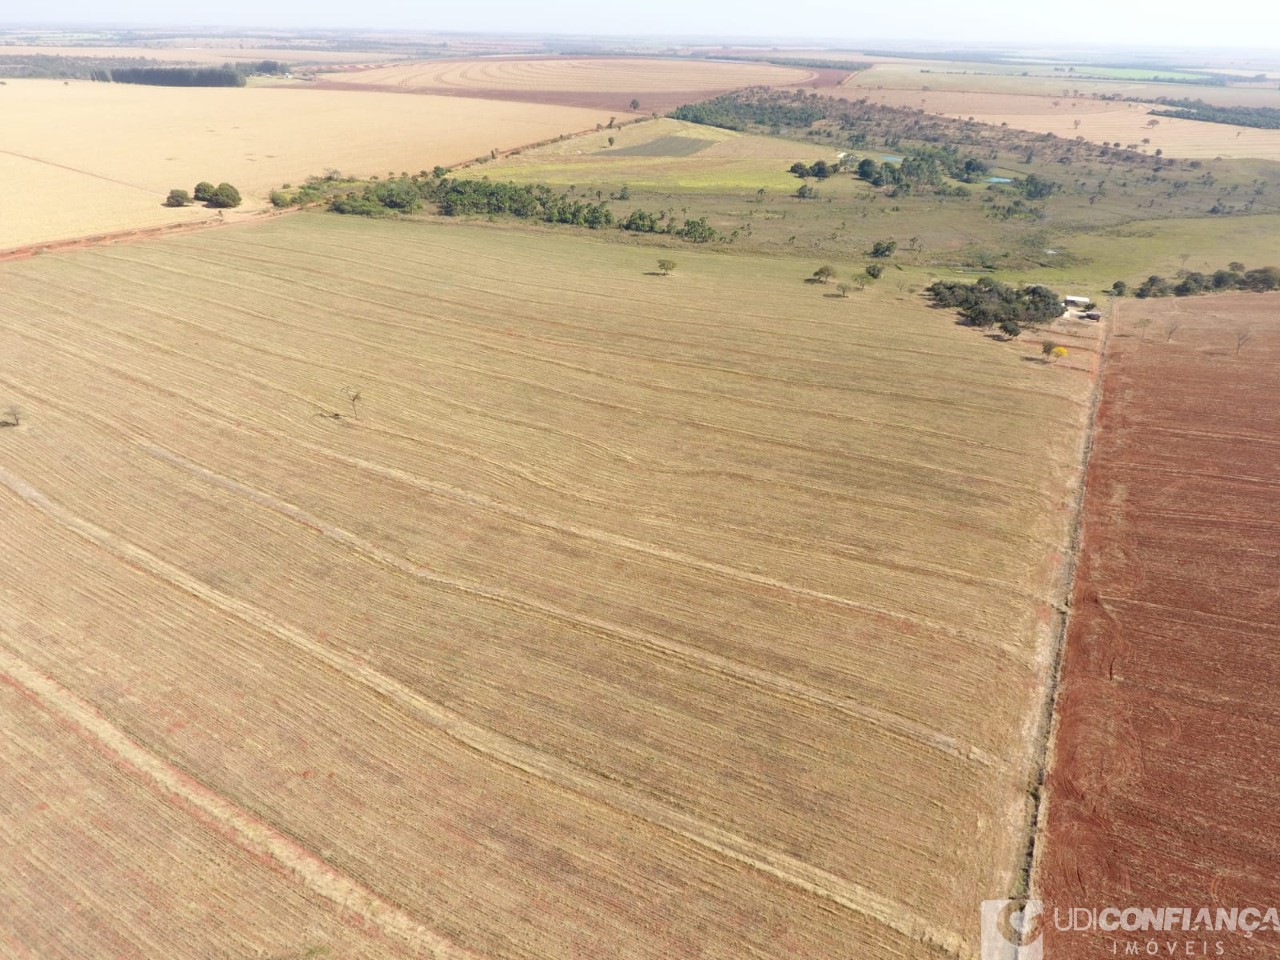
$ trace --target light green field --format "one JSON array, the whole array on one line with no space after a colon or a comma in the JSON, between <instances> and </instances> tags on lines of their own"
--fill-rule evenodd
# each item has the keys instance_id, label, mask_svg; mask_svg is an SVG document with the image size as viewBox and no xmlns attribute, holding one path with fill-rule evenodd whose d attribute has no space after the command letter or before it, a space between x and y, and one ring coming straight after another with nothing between
<instances>
[{"instance_id":1,"label":"light green field","mask_svg":"<svg viewBox=\"0 0 1280 960\"><path fill-rule=\"evenodd\" d=\"M750 135L664 118L612 130L607 130L525 152L469 171L518 182L541 182L556 185L612 184L657 191L686 191L702 193L744 192L754 194L754 190L795 191L798 181L786 170L796 160L836 159L837 149L817 144L811 146L777 138ZM699 144L696 152L684 153L694 141ZM611 148L607 140L611 135L616 141Z\"/></svg>"}]
</instances>

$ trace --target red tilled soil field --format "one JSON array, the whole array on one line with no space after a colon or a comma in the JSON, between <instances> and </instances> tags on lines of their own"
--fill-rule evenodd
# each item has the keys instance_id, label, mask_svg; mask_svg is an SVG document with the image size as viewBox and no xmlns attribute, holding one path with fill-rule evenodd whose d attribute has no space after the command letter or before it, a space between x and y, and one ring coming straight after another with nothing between
<instances>
[{"instance_id":1,"label":"red tilled soil field","mask_svg":"<svg viewBox=\"0 0 1280 960\"><path fill-rule=\"evenodd\" d=\"M1274 957L1280 949L1278 933L1056 931L1052 910L1074 907L1260 908L1280 905L1280 775L1270 754L1280 737L1280 696L1274 687L1280 656L1280 294L1233 295L1123 304L1103 374L1102 398L1087 479L1083 539L1057 709L1056 735L1048 781L1048 814L1037 885L1046 907L1045 957L1057 960L1146 952L1173 944L1177 956Z\"/></svg>"}]
</instances>

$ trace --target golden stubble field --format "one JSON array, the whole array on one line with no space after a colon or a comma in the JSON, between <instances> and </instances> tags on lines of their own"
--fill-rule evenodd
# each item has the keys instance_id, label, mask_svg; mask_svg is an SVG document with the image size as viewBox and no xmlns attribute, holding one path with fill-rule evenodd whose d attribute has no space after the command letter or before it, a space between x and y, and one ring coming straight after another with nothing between
<instances>
[{"instance_id":1,"label":"golden stubble field","mask_svg":"<svg viewBox=\"0 0 1280 960\"><path fill-rule=\"evenodd\" d=\"M98 233L208 218L216 213L199 206L172 211L161 204L174 186L190 190L201 180L233 182L246 197L246 207L262 206L270 189L334 168L357 176L419 170L594 127L609 118L604 111L565 106L429 97L404 97L383 93L271 88L193 89L61 81L11 80L0 88L0 169L15 188L0 195L0 249Z\"/></svg>"},{"instance_id":2,"label":"golden stubble field","mask_svg":"<svg viewBox=\"0 0 1280 960\"><path fill-rule=\"evenodd\" d=\"M766 64L636 58L617 58L510 57L400 63L343 74L343 79L355 83L418 89L548 91L593 91L643 94L670 91L728 90L751 85L782 85L802 83L811 78L814 71Z\"/></svg>"},{"instance_id":3,"label":"golden stubble field","mask_svg":"<svg viewBox=\"0 0 1280 960\"><path fill-rule=\"evenodd\" d=\"M1031 737L1047 671L1049 608L1087 406L1088 374L1030 361L1030 346L997 344L885 289L842 301L805 282L796 264L679 250L673 276L653 275L656 252L571 236L452 224L373 223L307 213L269 223L31 259L2 267L0 408L19 407L21 425L0 430L0 673L7 752L0 871L0 942L19 956L106 957L126 953L286 955L617 958L976 957L978 900L1008 893L1023 852Z\"/></svg>"}]
</instances>

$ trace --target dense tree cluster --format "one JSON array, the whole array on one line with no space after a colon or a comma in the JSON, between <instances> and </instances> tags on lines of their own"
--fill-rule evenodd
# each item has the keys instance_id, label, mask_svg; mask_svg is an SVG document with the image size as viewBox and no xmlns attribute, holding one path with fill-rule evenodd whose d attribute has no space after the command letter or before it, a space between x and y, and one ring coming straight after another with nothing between
<instances>
[{"instance_id":1,"label":"dense tree cluster","mask_svg":"<svg viewBox=\"0 0 1280 960\"><path fill-rule=\"evenodd\" d=\"M1173 99L1161 98L1156 102L1176 108L1171 110L1152 111L1154 116L1194 120L1264 129L1280 129L1280 109L1271 107L1217 106L1198 99Z\"/></svg>"},{"instance_id":2,"label":"dense tree cluster","mask_svg":"<svg viewBox=\"0 0 1280 960\"><path fill-rule=\"evenodd\" d=\"M167 67L123 68L95 71L93 79L103 81L132 84L187 87L243 87L246 83L245 74L231 67Z\"/></svg>"},{"instance_id":3,"label":"dense tree cluster","mask_svg":"<svg viewBox=\"0 0 1280 960\"><path fill-rule=\"evenodd\" d=\"M1233 263L1228 268L1209 273L1183 271L1174 280L1152 274L1135 289L1134 296L1141 298L1153 298L1169 296L1186 296L1235 290L1254 292L1280 291L1280 267L1265 267L1246 270L1243 264Z\"/></svg>"},{"instance_id":4,"label":"dense tree cluster","mask_svg":"<svg viewBox=\"0 0 1280 960\"><path fill-rule=\"evenodd\" d=\"M771 127L807 127L826 116L825 104L810 101L802 95L798 98L746 98L737 93L731 93L698 103L681 106L668 115L673 118L733 130L746 130L756 124Z\"/></svg>"},{"instance_id":5,"label":"dense tree cluster","mask_svg":"<svg viewBox=\"0 0 1280 960\"><path fill-rule=\"evenodd\" d=\"M798 177L805 178L810 177L825 179L839 172L842 166L837 162L829 162L825 160L819 160L810 165L798 161L789 168L789 172Z\"/></svg>"},{"instance_id":6,"label":"dense tree cluster","mask_svg":"<svg viewBox=\"0 0 1280 960\"><path fill-rule=\"evenodd\" d=\"M1011 337L1013 327L1046 322L1062 315L1062 300L1056 292L1042 285L1032 285L1019 288L1005 284L988 277L982 277L972 284L961 281L937 281L926 289L926 294L936 306L957 308L964 322L970 325L987 328L998 325Z\"/></svg>"}]
</instances>

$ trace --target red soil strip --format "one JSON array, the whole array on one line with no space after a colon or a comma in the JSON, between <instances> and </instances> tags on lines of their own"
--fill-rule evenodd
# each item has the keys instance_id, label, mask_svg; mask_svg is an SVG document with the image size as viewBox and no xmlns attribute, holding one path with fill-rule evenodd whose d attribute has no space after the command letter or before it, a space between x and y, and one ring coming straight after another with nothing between
<instances>
[{"instance_id":1,"label":"red soil strip","mask_svg":"<svg viewBox=\"0 0 1280 960\"><path fill-rule=\"evenodd\" d=\"M1109 348L1085 496L1083 534L1064 659L1035 888L1046 903L1044 957L1053 960L1148 954L1154 941L1160 956L1173 956L1273 957L1280 953L1280 933L1058 931L1054 908L1065 926L1067 908L1280 908L1280 771L1271 755L1280 739L1280 567L1280 295L1229 295L1126 305ZM1252 332L1237 354L1236 332Z\"/></svg>"}]
</instances>

